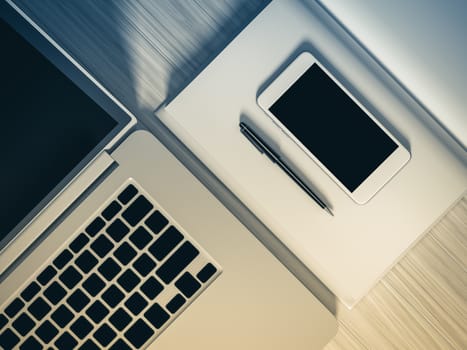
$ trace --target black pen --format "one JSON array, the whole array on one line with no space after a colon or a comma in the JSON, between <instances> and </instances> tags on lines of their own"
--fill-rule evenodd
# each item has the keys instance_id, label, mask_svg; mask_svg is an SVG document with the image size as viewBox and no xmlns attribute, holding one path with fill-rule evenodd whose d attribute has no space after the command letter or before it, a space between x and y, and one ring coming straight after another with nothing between
<instances>
[{"instance_id":1,"label":"black pen","mask_svg":"<svg viewBox=\"0 0 467 350\"><path fill-rule=\"evenodd\" d=\"M240 122L239 126L242 133L260 152L265 154L272 162L277 164L293 181L315 201L320 207L326 211L331 215L334 216L332 212L329 208L308 186L286 165L281 159L279 155L272 150L270 146L247 125L243 122Z\"/></svg>"}]
</instances>

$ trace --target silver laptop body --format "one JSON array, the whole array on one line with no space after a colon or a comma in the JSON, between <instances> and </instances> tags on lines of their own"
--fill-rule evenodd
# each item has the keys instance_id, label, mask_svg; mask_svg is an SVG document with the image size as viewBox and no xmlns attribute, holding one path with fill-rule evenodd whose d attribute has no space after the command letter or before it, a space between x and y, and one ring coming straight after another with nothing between
<instances>
[{"instance_id":1,"label":"silver laptop body","mask_svg":"<svg viewBox=\"0 0 467 350\"><path fill-rule=\"evenodd\" d=\"M109 119L109 124L81 158L77 154L72 171L57 179L54 188L32 204L26 214L14 220L20 201L21 188L15 183L3 184L5 191L14 191L6 208L11 208L3 227L0 260L0 347L7 349L130 349L135 348L180 349L321 349L336 333L336 320L301 283L242 225L147 131L139 130L135 118L16 6L8 2L1 5L3 26L7 22L23 35L95 102L96 117ZM37 131L42 135L47 154L54 165L69 153L46 148L56 139L71 140L77 127L70 116L60 136L39 124ZM39 167L21 177L24 189L32 182L41 186L49 168ZM13 133L10 139L26 143L28 133ZM6 155L20 157L12 147L0 151ZM42 159L28 159L27 152L20 161L42 164ZM82 143L86 143L86 130L80 130ZM45 118L39 109L34 118ZM91 117L89 129L96 127ZM28 131L29 122L20 126ZM66 105L71 110L80 106Z\"/></svg>"}]
</instances>

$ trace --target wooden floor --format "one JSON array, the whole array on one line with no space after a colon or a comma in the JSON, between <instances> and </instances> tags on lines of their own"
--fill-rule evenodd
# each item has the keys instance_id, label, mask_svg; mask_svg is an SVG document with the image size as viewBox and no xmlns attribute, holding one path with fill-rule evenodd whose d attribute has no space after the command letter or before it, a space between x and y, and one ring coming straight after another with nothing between
<instances>
[{"instance_id":1,"label":"wooden floor","mask_svg":"<svg viewBox=\"0 0 467 350\"><path fill-rule=\"evenodd\" d=\"M106 1L84 0L56 1L48 0L38 1L16 0L28 13L115 95L141 120L151 122L154 109L169 96L174 95L206 65L268 2L259 0L120 0ZM338 305L339 333L326 349L467 349L467 275L466 271L467 249L467 201L465 197L423 238L353 310L349 311Z\"/></svg>"}]
</instances>

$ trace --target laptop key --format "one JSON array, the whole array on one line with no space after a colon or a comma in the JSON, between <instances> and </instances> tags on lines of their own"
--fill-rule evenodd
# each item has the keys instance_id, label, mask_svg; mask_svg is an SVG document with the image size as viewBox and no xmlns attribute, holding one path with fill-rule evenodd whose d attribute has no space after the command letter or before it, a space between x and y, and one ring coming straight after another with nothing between
<instances>
[{"instance_id":1,"label":"laptop key","mask_svg":"<svg viewBox=\"0 0 467 350\"><path fill-rule=\"evenodd\" d=\"M111 281L121 270L120 266L111 258L108 258L98 269L98 270L107 281Z\"/></svg>"},{"instance_id":2,"label":"laptop key","mask_svg":"<svg viewBox=\"0 0 467 350\"><path fill-rule=\"evenodd\" d=\"M163 282L167 284L171 282L182 270L186 268L191 261L200 253L190 242L187 241L181 245L173 255L169 257L163 265L157 270L156 274L161 278Z\"/></svg>"},{"instance_id":3,"label":"laptop key","mask_svg":"<svg viewBox=\"0 0 467 350\"><path fill-rule=\"evenodd\" d=\"M158 211L157 210L149 216L145 221L146 226L155 234L157 234L168 224L168 220Z\"/></svg>"},{"instance_id":4,"label":"laptop key","mask_svg":"<svg viewBox=\"0 0 467 350\"><path fill-rule=\"evenodd\" d=\"M40 288L40 286L34 281L30 283L29 286L25 288L21 294L21 296L25 301L29 301L39 292Z\"/></svg>"},{"instance_id":5,"label":"laptop key","mask_svg":"<svg viewBox=\"0 0 467 350\"><path fill-rule=\"evenodd\" d=\"M131 349L122 339L118 339L109 349L110 350L131 350Z\"/></svg>"},{"instance_id":6,"label":"laptop key","mask_svg":"<svg viewBox=\"0 0 467 350\"><path fill-rule=\"evenodd\" d=\"M59 277L60 281L68 288L71 289L82 279L82 275L72 266L69 266Z\"/></svg>"},{"instance_id":7,"label":"laptop key","mask_svg":"<svg viewBox=\"0 0 467 350\"><path fill-rule=\"evenodd\" d=\"M80 339L84 339L93 329L93 325L83 316L80 316L70 327L71 331Z\"/></svg>"},{"instance_id":8,"label":"laptop key","mask_svg":"<svg viewBox=\"0 0 467 350\"><path fill-rule=\"evenodd\" d=\"M51 307L45 302L43 298L39 297L28 307L28 311L39 321L51 310Z\"/></svg>"},{"instance_id":9,"label":"laptop key","mask_svg":"<svg viewBox=\"0 0 467 350\"><path fill-rule=\"evenodd\" d=\"M180 307L184 305L186 300L185 299L182 295L178 293L167 303L166 308L173 314L177 312L180 308Z\"/></svg>"},{"instance_id":10,"label":"laptop key","mask_svg":"<svg viewBox=\"0 0 467 350\"><path fill-rule=\"evenodd\" d=\"M150 277L147 281L143 283L140 289L149 299L154 299L164 288L164 286L160 283L153 277Z\"/></svg>"},{"instance_id":11,"label":"laptop key","mask_svg":"<svg viewBox=\"0 0 467 350\"><path fill-rule=\"evenodd\" d=\"M3 327L8 323L8 320L6 316L2 314L0 314L0 330L4 328Z\"/></svg>"},{"instance_id":12,"label":"laptop key","mask_svg":"<svg viewBox=\"0 0 467 350\"><path fill-rule=\"evenodd\" d=\"M125 338L131 343L134 347L139 348L147 342L150 337L155 333L143 320L139 319L124 333Z\"/></svg>"},{"instance_id":13,"label":"laptop key","mask_svg":"<svg viewBox=\"0 0 467 350\"><path fill-rule=\"evenodd\" d=\"M137 224L152 210L153 206L144 196L140 195L122 214L122 216L131 226L135 226Z\"/></svg>"},{"instance_id":14,"label":"laptop key","mask_svg":"<svg viewBox=\"0 0 467 350\"><path fill-rule=\"evenodd\" d=\"M43 286L45 285L56 275L57 271L52 266L48 266L38 275L37 279L39 283Z\"/></svg>"},{"instance_id":15,"label":"laptop key","mask_svg":"<svg viewBox=\"0 0 467 350\"><path fill-rule=\"evenodd\" d=\"M112 285L102 294L102 298L109 306L113 308L114 307L124 298L124 295L120 289L114 285Z\"/></svg>"},{"instance_id":16,"label":"laptop key","mask_svg":"<svg viewBox=\"0 0 467 350\"><path fill-rule=\"evenodd\" d=\"M91 249L101 258L103 258L114 246L114 245L108 238L103 235L100 235L91 245Z\"/></svg>"},{"instance_id":17,"label":"laptop key","mask_svg":"<svg viewBox=\"0 0 467 350\"><path fill-rule=\"evenodd\" d=\"M86 313L89 318L96 323L98 323L104 319L110 311L98 300L97 299L86 311Z\"/></svg>"},{"instance_id":18,"label":"laptop key","mask_svg":"<svg viewBox=\"0 0 467 350\"><path fill-rule=\"evenodd\" d=\"M89 236L94 237L105 225L105 223L103 219L99 217L98 217L92 221L87 227L85 230L85 231Z\"/></svg>"},{"instance_id":19,"label":"laptop key","mask_svg":"<svg viewBox=\"0 0 467 350\"><path fill-rule=\"evenodd\" d=\"M61 305L52 313L51 317L56 324L61 328L63 328L73 319L74 315L65 305Z\"/></svg>"},{"instance_id":20,"label":"laptop key","mask_svg":"<svg viewBox=\"0 0 467 350\"><path fill-rule=\"evenodd\" d=\"M124 189L118 197L118 200L123 204L127 204L137 193L138 192L134 185L130 184Z\"/></svg>"},{"instance_id":21,"label":"laptop key","mask_svg":"<svg viewBox=\"0 0 467 350\"><path fill-rule=\"evenodd\" d=\"M85 250L75 261L76 264L80 269L83 273L87 273L96 265L98 261L94 256L94 255L87 250Z\"/></svg>"},{"instance_id":22,"label":"laptop key","mask_svg":"<svg viewBox=\"0 0 467 350\"><path fill-rule=\"evenodd\" d=\"M90 295L94 297L95 296L105 287L105 283L96 273L92 273L84 283L83 281L83 287Z\"/></svg>"},{"instance_id":23,"label":"laptop key","mask_svg":"<svg viewBox=\"0 0 467 350\"><path fill-rule=\"evenodd\" d=\"M149 249L151 253L157 260L161 261L183 240L183 236L175 227L171 226L163 233Z\"/></svg>"},{"instance_id":24,"label":"laptop key","mask_svg":"<svg viewBox=\"0 0 467 350\"><path fill-rule=\"evenodd\" d=\"M120 308L109 318L110 323L118 330L121 331L131 322L132 318L124 309Z\"/></svg>"},{"instance_id":25,"label":"laptop key","mask_svg":"<svg viewBox=\"0 0 467 350\"><path fill-rule=\"evenodd\" d=\"M102 213L102 216L108 221L112 219L120 210L123 207L115 200L111 202Z\"/></svg>"},{"instance_id":26,"label":"laptop key","mask_svg":"<svg viewBox=\"0 0 467 350\"><path fill-rule=\"evenodd\" d=\"M53 304L55 305L62 300L62 299L66 294L66 290L61 287L59 283L54 281L44 292L44 294L49 301Z\"/></svg>"},{"instance_id":27,"label":"laptop key","mask_svg":"<svg viewBox=\"0 0 467 350\"><path fill-rule=\"evenodd\" d=\"M25 336L35 325L35 323L27 314L23 313L13 322L13 326L18 333L23 336Z\"/></svg>"},{"instance_id":28,"label":"laptop key","mask_svg":"<svg viewBox=\"0 0 467 350\"><path fill-rule=\"evenodd\" d=\"M114 256L124 265L127 265L136 255L137 254L135 250L126 242L125 242L114 252Z\"/></svg>"},{"instance_id":29,"label":"laptop key","mask_svg":"<svg viewBox=\"0 0 467 350\"><path fill-rule=\"evenodd\" d=\"M130 270L126 270L117 280L120 285L124 289L128 292L129 292L140 282L140 278L134 273Z\"/></svg>"},{"instance_id":30,"label":"laptop key","mask_svg":"<svg viewBox=\"0 0 467 350\"><path fill-rule=\"evenodd\" d=\"M143 253L132 265L143 278L147 275L155 268L156 264L146 253Z\"/></svg>"},{"instance_id":31,"label":"laptop key","mask_svg":"<svg viewBox=\"0 0 467 350\"><path fill-rule=\"evenodd\" d=\"M71 296L67 298L67 302L76 312L80 312L89 302L90 300L82 291L78 289Z\"/></svg>"},{"instance_id":32,"label":"laptop key","mask_svg":"<svg viewBox=\"0 0 467 350\"><path fill-rule=\"evenodd\" d=\"M78 343L68 332L64 332L54 343L58 350L67 350L74 349Z\"/></svg>"},{"instance_id":33,"label":"laptop key","mask_svg":"<svg viewBox=\"0 0 467 350\"><path fill-rule=\"evenodd\" d=\"M61 269L72 259L73 255L68 249L66 249L58 255L54 260L53 263L57 269Z\"/></svg>"},{"instance_id":34,"label":"laptop key","mask_svg":"<svg viewBox=\"0 0 467 350\"><path fill-rule=\"evenodd\" d=\"M111 343L116 336L117 335L107 324L103 324L93 335L96 340L103 346L106 346Z\"/></svg>"},{"instance_id":35,"label":"laptop key","mask_svg":"<svg viewBox=\"0 0 467 350\"><path fill-rule=\"evenodd\" d=\"M99 348L91 339L89 339L78 349L81 350L100 350L100 346Z\"/></svg>"},{"instance_id":36,"label":"laptop key","mask_svg":"<svg viewBox=\"0 0 467 350\"><path fill-rule=\"evenodd\" d=\"M147 301L137 292L136 291L125 303L125 305L131 313L136 316L137 315L148 305Z\"/></svg>"},{"instance_id":37,"label":"laptop key","mask_svg":"<svg viewBox=\"0 0 467 350\"><path fill-rule=\"evenodd\" d=\"M116 219L107 229L106 232L111 236L114 241L119 242L120 242L129 231L129 229L120 219Z\"/></svg>"},{"instance_id":38,"label":"laptop key","mask_svg":"<svg viewBox=\"0 0 467 350\"><path fill-rule=\"evenodd\" d=\"M130 237L131 242L139 249L142 249L151 241L153 237L144 227L140 226L135 231Z\"/></svg>"},{"instance_id":39,"label":"laptop key","mask_svg":"<svg viewBox=\"0 0 467 350\"><path fill-rule=\"evenodd\" d=\"M197 290L201 287L201 284L188 272L186 272L175 282L175 286L185 295L185 297L189 298L195 294Z\"/></svg>"},{"instance_id":40,"label":"laptop key","mask_svg":"<svg viewBox=\"0 0 467 350\"><path fill-rule=\"evenodd\" d=\"M23 301L19 298L15 298L5 309L4 312L11 318L15 316L23 307L25 305Z\"/></svg>"},{"instance_id":41,"label":"laptop key","mask_svg":"<svg viewBox=\"0 0 467 350\"><path fill-rule=\"evenodd\" d=\"M74 239L74 240L69 246L71 250L75 253L77 253L89 242L89 238L83 233L81 233L78 237Z\"/></svg>"},{"instance_id":42,"label":"laptop key","mask_svg":"<svg viewBox=\"0 0 467 350\"><path fill-rule=\"evenodd\" d=\"M41 344L37 341L37 339L32 336L30 336L27 340L20 345L19 349L22 350L40 350L43 348Z\"/></svg>"},{"instance_id":43,"label":"laptop key","mask_svg":"<svg viewBox=\"0 0 467 350\"><path fill-rule=\"evenodd\" d=\"M56 327L54 327L50 321L47 320L40 325L36 330L36 334L43 342L47 344L48 343L58 334L58 331Z\"/></svg>"},{"instance_id":44,"label":"laptop key","mask_svg":"<svg viewBox=\"0 0 467 350\"><path fill-rule=\"evenodd\" d=\"M208 263L198 272L197 277L200 281L204 283L208 281L210 277L211 277L215 274L217 270L212 263Z\"/></svg>"},{"instance_id":45,"label":"laptop key","mask_svg":"<svg viewBox=\"0 0 467 350\"><path fill-rule=\"evenodd\" d=\"M144 314L145 318L156 328L158 329L162 327L170 317L168 313L157 303L156 303L150 307Z\"/></svg>"},{"instance_id":46,"label":"laptop key","mask_svg":"<svg viewBox=\"0 0 467 350\"><path fill-rule=\"evenodd\" d=\"M0 333L0 346L5 349L12 349L20 340L18 336L10 329L6 329L1 335Z\"/></svg>"}]
</instances>

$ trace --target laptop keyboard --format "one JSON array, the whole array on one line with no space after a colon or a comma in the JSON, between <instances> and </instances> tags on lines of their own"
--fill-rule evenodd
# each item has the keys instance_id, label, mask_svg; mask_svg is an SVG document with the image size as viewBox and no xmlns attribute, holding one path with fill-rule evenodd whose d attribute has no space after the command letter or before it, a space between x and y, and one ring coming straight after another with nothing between
<instances>
[{"instance_id":1,"label":"laptop keyboard","mask_svg":"<svg viewBox=\"0 0 467 350\"><path fill-rule=\"evenodd\" d=\"M104 206L100 214L90 220L85 229L77 235L16 294L18 295L3 306L0 315L0 347L7 349L84 349L124 349L143 348L151 343L220 273L220 267L194 240L172 223L153 200L134 183L130 183Z\"/></svg>"}]
</instances>

